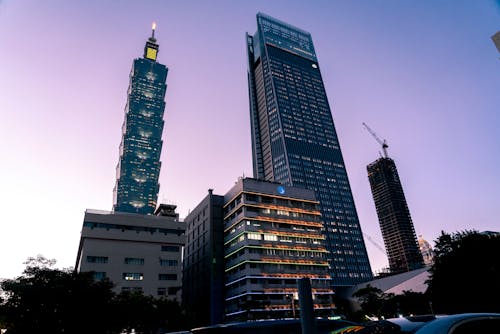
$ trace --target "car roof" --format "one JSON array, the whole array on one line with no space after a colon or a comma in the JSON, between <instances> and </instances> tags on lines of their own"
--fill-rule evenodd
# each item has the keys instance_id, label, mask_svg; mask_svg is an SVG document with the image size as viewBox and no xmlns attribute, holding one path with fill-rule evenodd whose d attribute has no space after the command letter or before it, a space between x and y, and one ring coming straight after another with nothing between
<instances>
[{"instance_id":1,"label":"car roof","mask_svg":"<svg viewBox=\"0 0 500 334\"><path fill-rule=\"evenodd\" d=\"M493 318L496 319L500 319L500 313L463 313L461 314L456 314L438 318L430 322L418 330L415 334L428 334L443 333L447 333L449 328L458 323L464 320L471 319L489 319Z\"/></svg>"}]
</instances>

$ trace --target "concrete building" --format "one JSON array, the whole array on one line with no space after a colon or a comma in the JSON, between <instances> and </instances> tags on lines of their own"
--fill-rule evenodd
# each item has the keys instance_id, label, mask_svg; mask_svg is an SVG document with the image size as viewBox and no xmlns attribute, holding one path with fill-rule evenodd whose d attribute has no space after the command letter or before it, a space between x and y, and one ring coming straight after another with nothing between
<instances>
[{"instance_id":1,"label":"concrete building","mask_svg":"<svg viewBox=\"0 0 500 334\"><path fill-rule=\"evenodd\" d=\"M185 224L180 221L174 205L160 205L156 211L155 215L147 215L91 210L86 210L75 267L78 272L94 271L95 280L108 278L115 284L114 291L118 293L129 291L141 291L145 294L157 297L164 297L181 301L182 271L182 252L185 241Z\"/></svg>"},{"instance_id":2,"label":"concrete building","mask_svg":"<svg viewBox=\"0 0 500 334\"><path fill-rule=\"evenodd\" d=\"M388 157L383 157L367 166L368 176L373 196L381 230L388 258L390 270L392 274L415 270L424 266L424 261L420 252L414 228L410 213L397 170L394 161Z\"/></svg>"},{"instance_id":3,"label":"concrete building","mask_svg":"<svg viewBox=\"0 0 500 334\"><path fill-rule=\"evenodd\" d=\"M224 197L217 195L210 189L207 195L195 209L191 211L185 219L186 229L186 244L184 252L183 291L183 302L189 314L193 326L202 326L222 323L224 318L224 254L223 213Z\"/></svg>"},{"instance_id":4,"label":"concrete building","mask_svg":"<svg viewBox=\"0 0 500 334\"><path fill-rule=\"evenodd\" d=\"M311 279L315 316L332 315L334 307L332 300L331 278L329 274L325 238L321 231L323 227L319 206L314 191L250 178L241 178L224 197L224 245L225 267L225 305L227 321L270 318L278 318L298 316L296 297L297 293L297 279L306 277Z\"/></svg>"},{"instance_id":5,"label":"concrete building","mask_svg":"<svg viewBox=\"0 0 500 334\"><path fill-rule=\"evenodd\" d=\"M339 142L314 47L310 33L264 14L257 13L257 32L253 35L247 34L248 74L253 166L253 176L258 179L280 182L285 185L315 190L325 228L322 230L326 237L324 244L329 252L330 273L334 287L348 286L372 279L372 273Z\"/></svg>"}]
</instances>

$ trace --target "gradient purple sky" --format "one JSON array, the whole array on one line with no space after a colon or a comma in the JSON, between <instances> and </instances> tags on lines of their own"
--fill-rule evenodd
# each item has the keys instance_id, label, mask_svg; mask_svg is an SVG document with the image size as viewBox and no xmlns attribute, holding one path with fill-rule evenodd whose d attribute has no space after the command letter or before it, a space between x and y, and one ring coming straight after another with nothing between
<instances>
[{"instance_id":1,"label":"gradient purple sky","mask_svg":"<svg viewBox=\"0 0 500 334\"><path fill-rule=\"evenodd\" d=\"M417 0L332 1L77 1L0 0L0 176L0 278L11 278L22 273L24 260L39 253L58 260L58 267L74 266L85 208L110 210L129 74L133 58L140 57L153 20L158 22L157 36L160 46L159 61L169 67L159 201L177 204L182 218L206 195L208 187L223 195L240 175L252 176L244 33L256 31L256 12L261 11L312 33L363 231L379 244L383 243L366 173L366 165L378 158L379 146L360 124L366 122L389 143L389 155L396 161L417 233L432 242L442 230L450 232L466 229L500 230L500 56L490 38L500 27L500 7L498 1ZM365 238L373 271L387 266L386 256Z\"/></svg>"}]
</instances>

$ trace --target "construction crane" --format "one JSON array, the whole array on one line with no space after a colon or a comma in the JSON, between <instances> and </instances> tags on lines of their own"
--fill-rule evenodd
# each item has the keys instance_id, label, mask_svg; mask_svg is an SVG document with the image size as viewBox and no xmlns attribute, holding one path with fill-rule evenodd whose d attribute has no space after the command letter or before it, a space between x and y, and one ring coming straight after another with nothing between
<instances>
[{"instance_id":1,"label":"construction crane","mask_svg":"<svg viewBox=\"0 0 500 334\"><path fill-rule=\"evenodd\" d=\"M383 140L380 139L377 135L367 124L363 122L362 124L366 129L375 139L382 147L384 157L387 158L388 158L387 149L389 147L385 139Z\"/></svg>"},{"instance_id":2,"label":"construction crane","mask_svg":"<svg viewBox=\"0 0 500 334\"><path fill-rule=\"evenodd\" d=\"M365 237L379 250L385 255L387 256L387 254L384 248L380 245L374 240L372 239L370 235L369 235L364 232L362 232L364 236Z\"/></svg>"}]
</instances>

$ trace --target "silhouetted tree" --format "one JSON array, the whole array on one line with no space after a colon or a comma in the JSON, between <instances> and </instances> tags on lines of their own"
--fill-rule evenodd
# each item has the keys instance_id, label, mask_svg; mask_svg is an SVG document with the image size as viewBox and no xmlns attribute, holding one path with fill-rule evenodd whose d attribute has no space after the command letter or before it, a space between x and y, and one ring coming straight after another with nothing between
<instances>
[{"instance_id":1,"label":"silhouetted tree","mask_svg":"<svg viewBox=\"0 0 500 334\"><path fill-rule=\"evenodd\" d=\"M77 273L73 271L52 269L53 261L42 258L36 259L32 258L27 261L27 266L22 276L15 279L5 280L0 284L7 297L1 308L2 317L8 334L27 333L114 333L116 328L112 328L107 320L113 295L111 290L112 284L108 281L95 282L91 273Z\"/></svg>"},{"instance_id":2,"label":"silhouetted tree","mask_svg":"<svg viewBox=\"0 0 500 334\"><path fill-rule=\"evenodd\" d=\"M389 318L396 317L400 315L409 315L426 314L431 313L429 307L428 298L425 294L411 291L403 291L403 294L384 293L379 289L370 285L357 291L352 295L359 299L362 310L361 314L371 317L379 317ZM352 315L358 318L354 319L359 321L359 313L353 313Z\"/></svg>"},{"instance_id":3,"label":"silhouetted tree","mask_svg":"<svg viewBox=\"0 0 500 334\"><path fill-rule=\"evenodd\" d=\"M384 310L383 310L386 297L382 290L379 289L368 284L365 288L362 288L354 293L352 296L358 298L361 307L363 311L367 316L374 317L380 317L384 315Z\"/></svg>"},{"instance_id":4,"label":"silhouetted tree","mask_svg":"<svg viewBox=\"0 0 500 334\"><path fill-rule=\"evenodd\" d=\"M27 333L116 334L134 329L137 334L148 334L185 329L189 326L183 311L177 302L145 296L141 293L122 293L118 295L112 292L113 284L108 280L94 281L92 273L78 273L72 270L60 270L51 268L55 262L39 256L35 258L29 258L22 276L9 280L4 280L0 285L5 294L4 300L0 299L0 326L7 328L7 334L23 334Z\"/></svg>"},{"instance_id":5,"label":"silhouetted tree","mask_svg":"<svg viewBox=\"0 0 500 334\"><path fill-rule=\"evenodd\" d=\"M494 235L481 234L476 231L466 231L450 234L443 232L436 241L434 264L430 270L431 275L428 281L429 287L427 292L433 303L434 311L441 313L479 312L500 312L500 236Z\"/></svg>"}]
</instances>

